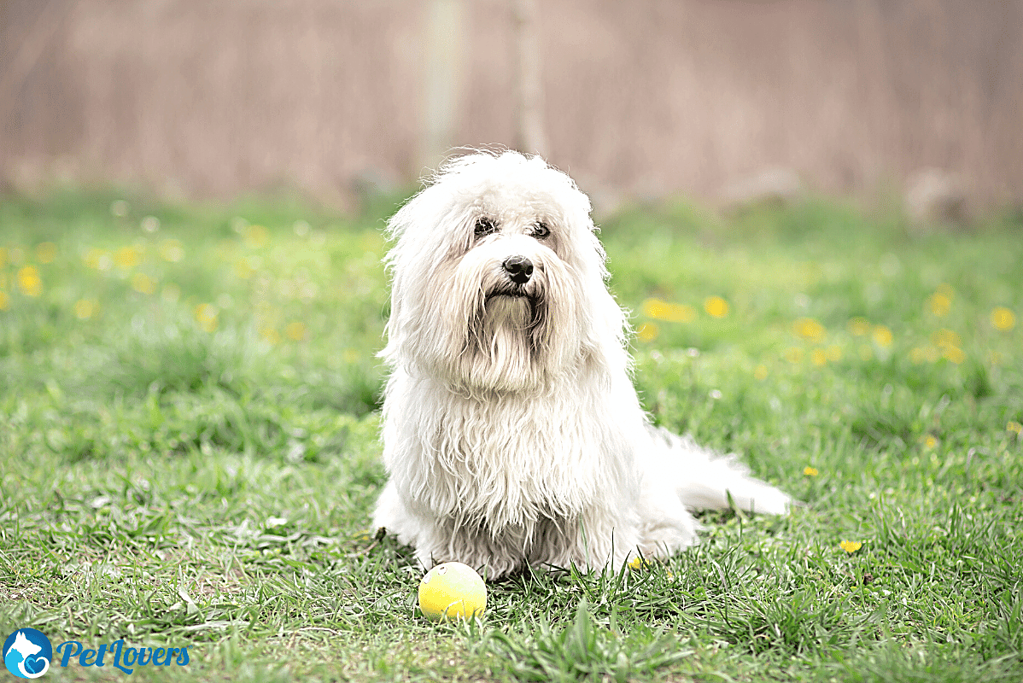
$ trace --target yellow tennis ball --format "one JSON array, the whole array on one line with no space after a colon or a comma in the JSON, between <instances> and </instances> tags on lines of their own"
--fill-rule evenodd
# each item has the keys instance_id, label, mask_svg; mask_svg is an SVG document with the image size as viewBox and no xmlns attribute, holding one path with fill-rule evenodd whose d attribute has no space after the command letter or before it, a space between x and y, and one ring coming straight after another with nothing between
<instances>
[{"instance_id":1,"label":"yellow tennis ball","mask_svg":"<svg viewBox=\"0 0 1023 683\"><path fill-rule=\"evenodd\" d=\"M475 570L464 564L456 562L449 562L434 567L422 579L419 585L418 594L419 605L424 615L434 621L445 619L467 619L475 615L482 616L486 605L486 588L483 580Z\"/></svg>"}]
</instances>

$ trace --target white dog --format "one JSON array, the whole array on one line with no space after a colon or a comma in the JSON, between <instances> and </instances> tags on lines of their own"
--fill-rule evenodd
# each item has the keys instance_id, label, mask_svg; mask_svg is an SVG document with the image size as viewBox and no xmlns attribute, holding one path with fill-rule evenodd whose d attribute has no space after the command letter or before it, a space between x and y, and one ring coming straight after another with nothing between
<instances>
[{"instance_id":1,"label":"white dog","mask_svg":"<svg viewBox=\"0 0 1023 683\"><path fill-rule=\"evenodd\" d=\"M471 154L448 162L429 185L399 210L389 223L390 238L397 241L386 258L393 279L387 346L381 353L391 369L383 409L384 462L391 477L378 501L373 522L414 547L424 569L444 561L462 561L494 579L525 567L618 567L637 556L662 557L697 542L698 526L687 507L739 508L766 513L784 514L791 500L782 491L750 477L734 457L719 456L650 423L631 384L627 318L606 287L605 254L594 233L589 200L568 177L539 158L508 152Z\"/></svg>"}]
</instances>

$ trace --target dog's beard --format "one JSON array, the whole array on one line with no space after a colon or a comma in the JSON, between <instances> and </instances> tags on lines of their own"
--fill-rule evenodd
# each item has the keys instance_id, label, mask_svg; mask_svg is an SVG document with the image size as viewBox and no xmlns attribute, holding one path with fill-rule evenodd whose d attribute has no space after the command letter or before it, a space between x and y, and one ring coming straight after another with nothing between
<instances>
[{"instance_id":1,"label":"dog's beard","mask_svg":"<svg viewBox=\"0 0 1023 683\"><path fill-rule=\"evenodd\" d=\"M508 288L502 285L497 290L484 294L474 313L467 319L464 349L460 353L464 377L468 384L493 388L518 389L530 385L539 379L537 375L546 364L549 328L544 300L535 286L530 295L517 288Z\"/></svg>"}]
</instances>

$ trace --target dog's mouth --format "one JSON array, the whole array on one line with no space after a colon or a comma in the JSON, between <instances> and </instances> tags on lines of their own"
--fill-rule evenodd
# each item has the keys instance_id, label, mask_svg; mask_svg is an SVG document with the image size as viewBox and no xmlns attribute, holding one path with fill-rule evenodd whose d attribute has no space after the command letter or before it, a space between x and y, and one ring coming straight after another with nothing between
<instances>
[{"instance_id":1,"label":"dog's mouth","mask_svg":"<svg viewBox=\"0 0 1023 683\"><path fill-rule=\"evenodd\" d=\"M488 292L485 298L485 303L489 303L492 300L501 297L506 297L516 299L524 299L534 303L537 297L533 294L529 293L524 286L513 285L496 289Z\"/></svg>"}]
</instances>

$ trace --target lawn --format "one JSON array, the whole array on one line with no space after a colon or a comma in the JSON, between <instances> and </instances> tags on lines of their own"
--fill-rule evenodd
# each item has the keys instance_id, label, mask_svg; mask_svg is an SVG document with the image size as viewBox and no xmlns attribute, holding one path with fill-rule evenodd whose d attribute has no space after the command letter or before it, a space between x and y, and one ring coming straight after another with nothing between
<instances>
[{"instance_id":1,"label":"lawn","mask_svg":"<svg viewBox=\"0 0 1023 683\"><path fill-rule=\"evenodd\" d=\"M633 311L637 385L654 420L720 449L740 453L756 472L803 502L787 519L703 512L703 545L643 570L529 575L493 585L482 622L436 625L420 616L414 595L420 575L406 549L368 529L370 508L384 480L377 437L382 369L377 359L388 309L381 229L398 198L383 198L351 216L289 199L239 201L232 204L167 204L136 193L55 191L42 199L0 199L0 639L25 626L41 630L59 653L102 648L187 648L188 663L135 664L130 680L328 681L353 680L1005 681L1023 680L1023 226L1011 220L985 222L972 232L914 232L891 213L868 214L829 200L724 220L682 201L628 209L600 220L617 300ZM108 655L103 668L56 656L47 677L58 680L123 680Z\"/></svg>"}]
</instances>

